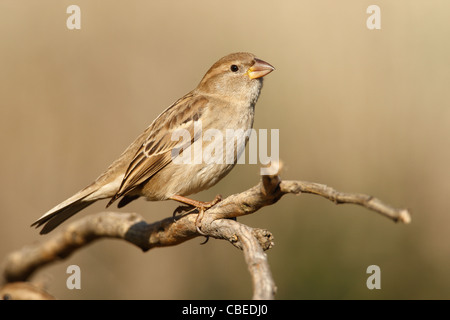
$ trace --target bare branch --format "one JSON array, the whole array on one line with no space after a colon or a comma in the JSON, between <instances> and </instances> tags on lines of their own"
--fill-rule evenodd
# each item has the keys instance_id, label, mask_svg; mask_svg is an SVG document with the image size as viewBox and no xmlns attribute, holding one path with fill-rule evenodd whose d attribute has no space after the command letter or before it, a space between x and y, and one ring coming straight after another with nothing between
<instances>
[{"instance_id":1,"label":"bare branch","mask_svg":"<svg viewBox=\"0 0 450 320\"><path fill-rule=\"evenodd\" d=\"M219 239L220 238L227 240L237 247L243 250L246 262L252 278L253 286L253 299L258 300L263 300L274 299L276 289L269 266L266 255L263 250L267 250L273 246L273 238L271 233L266 230L260 229L254 229L250 227L232 220L226 219L221 219L213 221L206 229L202 223L202 232L205 232L209 235Z\"/></svg>"},{"instance_id":2,"label":"bare branch","mask_svg":"<svg viewBox=\"0 0 450 320\"><path fill-rule=\"evenodd\" d=\"M4 286L0 288L0 300L54 300L55 298L43 289L29 282L12 282L14 283L9 283Z\"/></svg>"},{"instance_id":3,"label":"bare branch","mask_svg":"<svg viewBox=\"0 0 450 320\"><path fill-rule=\"evenodd\" d=\"M243 251L253 282L253 299L273 299L276 288L272 278L266 255L263 251L273 247L273 236L268 230L252 228L229 219L257 212L261 207L273 204L286 194L309 193L319 195L338 204L347 203L357 204L381 214L397 222L409 223L412 219L407 209L396 209L371 196L361 194L343 193L322 184L302 181L282 181L277 174L272 176L264 176L259 184L243 192L229 196L208 210L201 222L201 228L202 234L218 239L224 239ZM65 258L78 249L97 239L104 238L117 238L130 242L145 251L158 247L177 245L200 235L196 228L197 212L182 216L175 221L172 217L149 224L145 222L141 216L131 213L105 212L88 216L72 223L68 227L41 243L25 247L7 256L4 274L5 282L24 281L39 268L49 263Z\"/></svg>"},{"instance_id":4,"label":"bare branch","mask_svg":"<svg viewBox=\"0 0 450 320\"><path fill-rule=\"evenodd\" d=\"M97 239L104 238L116 238L125 240L137 246L145 251L155 247L170 246L178 244L198 236L195 225L196 214L183 216L175 222L173 218L168 218L148 225L139 215L131 213L103 212L93 215L87 216L69 225L69 226L42 243L27 246L18 251L11 254L7 257L4 277L7 282L25 281L39 268L45 265L67 257L78 249L83 247ZM243 250L254 282L254 295L259 298L263 297L268 298L260 287L266 288L273 282L265 255L263 251L273 247L273 237L269 231L261 229L255 229L241 224L232 220L216 220L207 225L203 224L202 232L214 238L227 240L236 247ZM273 298L274 288L270 290Z\"/></svg>"},{"instance_id":5,"label":"bare branch","mask_svg":"<svg viewBox=\"0 0 450 320\"><path fill-rule=\"evenodd\" d=\"M379 213L396 222L401 222L407 224L411 222L411 215L407 209L396 209L384 203L375 197L363 194L339 192L328 186L316 183L303 181L283 181L280 185L281 192L285 194L290 193L296 194L305 193L315 194L323 197L337 204L342 204L346 203L359 205Z\"/></svg>"}]
</instances>

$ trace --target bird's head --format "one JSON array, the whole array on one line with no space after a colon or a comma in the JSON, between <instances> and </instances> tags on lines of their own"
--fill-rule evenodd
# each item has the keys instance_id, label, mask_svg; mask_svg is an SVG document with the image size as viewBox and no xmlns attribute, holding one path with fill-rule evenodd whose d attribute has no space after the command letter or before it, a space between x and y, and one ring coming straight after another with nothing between
<instances>
[{"instance_id":1,"label":"bird's head","mask_svg":"<svg viewBox=\"0 0 450 320\"><path fill-rule=\"evenodd\" d=\"M204 93L223 95L230 98L237 97L257 97L262 86L262 81L263 77L271 72L276 68L264 61L259 59L254 55L250 53L234 53L226 56L217 61L208 71L196 88Z\"/></svg>"}]
</instances>

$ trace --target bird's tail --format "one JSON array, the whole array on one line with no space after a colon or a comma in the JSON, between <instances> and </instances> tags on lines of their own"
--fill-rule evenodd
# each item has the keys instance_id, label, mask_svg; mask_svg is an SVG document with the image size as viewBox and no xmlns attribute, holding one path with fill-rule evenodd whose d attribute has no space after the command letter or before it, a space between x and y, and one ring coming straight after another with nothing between
<instances>
[{"instance_id":1,"label":"bird's tail","mask_svg":"<svg viewBox=\"0 0 450 320\"><path fill-rule=\"evenodd\" d=\"M97 191L98 187L96 187L94 183L74 195L56 206L47 212L32 224L31 226L35 226L37 228L44 224L43 228L40 232L40 234L47 234L73 215L90 205L99 199L88 198L88 196Z\"/></svg>"}]
</instances>

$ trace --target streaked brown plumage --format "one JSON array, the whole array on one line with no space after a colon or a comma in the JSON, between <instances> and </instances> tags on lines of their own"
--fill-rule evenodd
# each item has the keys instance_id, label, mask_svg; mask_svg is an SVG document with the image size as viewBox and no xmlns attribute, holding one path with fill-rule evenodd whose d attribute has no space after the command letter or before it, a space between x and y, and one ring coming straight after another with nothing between
<instances>
[{"instance_id":1,"label":"streaked brown plumage","mask_svg":"<svg viewBox=\"0 0 450 320\"><path fill-rule=\"evenodd\" d=\"M147 129L138 137L106 171L91 184L71 197L50 210L32 224L37 227L44 225L41 234L48 233L71 216L98 200L110 199L108 206L121 197L118 206L121 207L141 196L151 201L167 200L171 199L186 203L195 203L197 202L183 197L210 188L226 175L233 167L241 150L236 153L234 163L220 163L180 164L174 163L172 154L175 148L185 149L187 145L180 146L178 141L173 141L172 135L176 130L185 129L190 133L192 147L201 142L203 148L214 142L205 141L194 135L194 127L201 123L203 131L213 128L223 132L227 129L241 129L246 130L252 127L254 116L254 108L262 87L262 77L274 70L272 66L249 53L235 53L223 57L212 66L195 89L178 100L157 117Z\"/></svg>"}]
</instances>

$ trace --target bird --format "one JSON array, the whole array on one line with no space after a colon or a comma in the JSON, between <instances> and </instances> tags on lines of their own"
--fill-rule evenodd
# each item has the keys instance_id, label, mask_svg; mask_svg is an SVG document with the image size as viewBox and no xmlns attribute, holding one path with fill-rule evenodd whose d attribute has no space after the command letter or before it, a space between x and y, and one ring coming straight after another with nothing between
<instances>
[{"instance_id":1,"label":"bird","mask_svg":"<svg viewBox=\"0 0 450 320\"><path fill-rule=\"evenodd\" d=\"M43 226L39 234L47 234L76 213L99 200L109 199L108 207L117 200L119 209L141 196L149 201L174 200L199 210L199 216L222 199L219 195L211 202L203 202L186 197L212 187L233 169L242 150L235 150L231 161L205 161L190 163L180 163L176 158L187 154L188 148L206 147L222 148L218 139L201 139L201 133L213 129L225 135L226 130L233 129L241 135L237 137L245 140L244 149L249 137L242 135L254 125L255 105L260 95L264 77L275 69L272 65L247 52L238 52L224 56L211 66L198 84L196 88L177 100L160 114L95 181L69 198L49 210L31 225L37 228ZM173 138L179 131L191 133L187 141ZM197 231L202 221L196 221ZM201 125L200 135L195 129Z\"/></svg>"}]
</instances>

